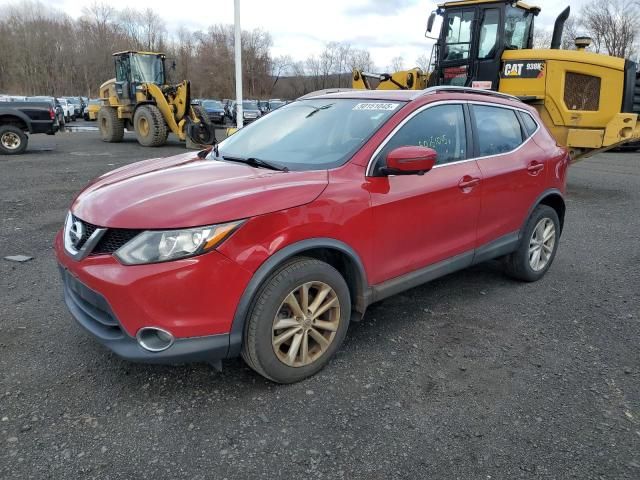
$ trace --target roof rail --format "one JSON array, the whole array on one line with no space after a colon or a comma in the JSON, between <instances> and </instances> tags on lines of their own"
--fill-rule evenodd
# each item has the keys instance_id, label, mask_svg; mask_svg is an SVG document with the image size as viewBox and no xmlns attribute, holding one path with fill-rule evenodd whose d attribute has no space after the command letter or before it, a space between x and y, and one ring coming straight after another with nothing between
<instances>
[{"instance_id":1,"label":"roof rail","mask_svg":"<svg viewBox=\"0 0 640 480\"><path fill-rule=\"evenodd\" d=\"M490 96L507 99L515 101L521 102L521 99L515 96L503 93L490 90L466 87L454 86L437 86L433 87L430 87L424 90L425 94L430 93L456 92Z\"/></svg>"},{"instance_id":2,"label":"roof rail","mask_svg":"<svg viewBox=\"0 0 640 480\"><path fill-rule=\"evenodd\" d=\"M330 94L334 93L354 91L362 91L358 89L348 88L330 88L326 89L323 89L307 93L296 100L301 100L310 98L326 94Z\"/></svg>"}]
</instances>

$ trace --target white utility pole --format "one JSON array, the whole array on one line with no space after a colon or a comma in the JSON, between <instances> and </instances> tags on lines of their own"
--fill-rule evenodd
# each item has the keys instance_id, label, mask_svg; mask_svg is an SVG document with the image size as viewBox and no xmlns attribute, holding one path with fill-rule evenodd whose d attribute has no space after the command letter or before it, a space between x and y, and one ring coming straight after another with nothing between
<instances>
[{"instance_id":1,"label":"white utility pole","mask_svg":"<svg viewBox=\"0 0 640 480\"><path fill-rule=\"evenodd\" d=\"M235 34L235 76L236 98L236 107L237 129L243 128L242 88L242 74L241 51L241 37L240 14L240 0L234 0L234 12Z\"/></svg>"}]
</instances>

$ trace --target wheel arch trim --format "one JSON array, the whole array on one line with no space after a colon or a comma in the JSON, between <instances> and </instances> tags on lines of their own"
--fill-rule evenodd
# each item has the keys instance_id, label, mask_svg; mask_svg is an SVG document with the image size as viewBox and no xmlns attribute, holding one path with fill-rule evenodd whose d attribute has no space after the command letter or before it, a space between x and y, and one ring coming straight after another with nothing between
<instances>
[{"instance_id":1,"label":"wheel arch trim","mask_svg":"<svg viewBox=\"0 0 640 480\"><path fill-rule=\"evenodd\" d=\"M321 249L335 250L345 255L352 261L357 273L355 287L357 294L357 299L352 299L352 303L357 303L363 314L371 295L363 263L355 250L343 242L330 238L314 238L297 242L280 249L268 258L254 273L239 301L233 319L229 335L229 347L227 358L239 356L241 350L246 319L250 306L255 294L269 276L285 261L304 252Z\"/></svg>"},{"instance_id":2,"label":"wheel arch trim","mask_svg":"<svg viewBox=\"0 0 640 480\"><path fill-rule=\"evenodd\" d=\"M520 237L522 237L527 222L533 212L538 205L544 204L544 200L548 199L552 197L558 197L562 202L563 208L566 212L566 204L564 196L560 190L556 188L552 188L544 191L538 196L529 209L520 229ZM560 230L562 233L564 221L564 212L563 215L559 215L560 225Z\"/></svg>"}]
</instances>

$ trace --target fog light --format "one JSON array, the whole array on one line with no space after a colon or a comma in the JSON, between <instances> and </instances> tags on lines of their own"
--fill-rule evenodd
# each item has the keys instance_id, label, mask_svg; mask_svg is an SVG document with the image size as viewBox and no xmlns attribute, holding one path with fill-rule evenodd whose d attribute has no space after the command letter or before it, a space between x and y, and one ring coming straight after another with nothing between
<instances>
[{"instance_id":1,"label":"fog light","mask_svg":"<svg viewBox=\"0 0 640 480\"><path fill-rule=\"evenodd\" d=\"M160 352L169 348L174 343L174 337L170 332L156 327L144 327L137 332L136 338L140 346L146 350L152 352Z\"/></svg>"}]
</instances>

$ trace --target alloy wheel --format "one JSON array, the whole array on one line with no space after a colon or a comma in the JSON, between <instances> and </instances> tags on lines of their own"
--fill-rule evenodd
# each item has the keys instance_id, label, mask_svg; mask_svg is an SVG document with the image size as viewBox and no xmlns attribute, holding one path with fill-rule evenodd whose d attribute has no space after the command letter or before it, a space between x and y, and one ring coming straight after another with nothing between
<instances>
[{"instance_id":1,"label":"alloy wheel","mask_svg":"<svg viewBox=\"0 0 640 480\"><path fill-rule=\"evenodd\" d=\"M287 295L278 310L273 321L272 332L272 346L279 360L290 367L302 367L313 363L325 353L334 340L340 321L340 303L337 295L333 288L323 282L313 281L298 286Z\"/></svg>"},{"instance_id":2,"label":"alloy wheel","mask_svg":"<svg viewBox=\"0 0 640 480\"><path fill-rule=\"evenodd\" d=\"M538 223L534 229L529 244L529 264L532 269L537 272L543 270L548 264L553 253L556 240L556 231L554 223L550 218L543 218Z\"/></svg>"}]
</instances>

